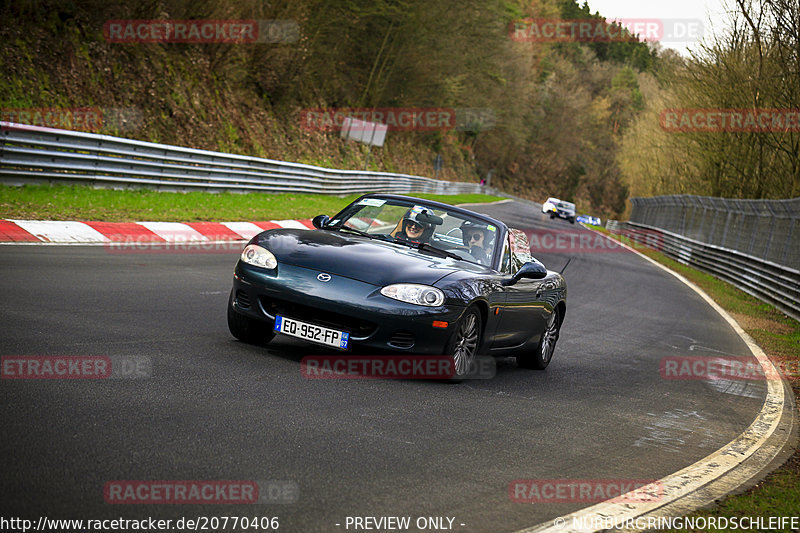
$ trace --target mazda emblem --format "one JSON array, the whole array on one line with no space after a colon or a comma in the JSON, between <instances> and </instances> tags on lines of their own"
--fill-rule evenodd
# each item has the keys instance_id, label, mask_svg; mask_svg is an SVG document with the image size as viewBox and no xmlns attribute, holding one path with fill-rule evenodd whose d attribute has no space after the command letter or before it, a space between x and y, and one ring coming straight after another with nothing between
<instances>
[{"instance_id":1,"label":"mazda emblem","mask_svg":"<svg viewBox=\"0 0 800 533\"><path fill-rule=\"evenodd\" d=\"M331 276L329 274L325 273L320 273L319 275L318 273L317 279L322 282L327 282L331 280Z\"/></svg>"}]
</instances>

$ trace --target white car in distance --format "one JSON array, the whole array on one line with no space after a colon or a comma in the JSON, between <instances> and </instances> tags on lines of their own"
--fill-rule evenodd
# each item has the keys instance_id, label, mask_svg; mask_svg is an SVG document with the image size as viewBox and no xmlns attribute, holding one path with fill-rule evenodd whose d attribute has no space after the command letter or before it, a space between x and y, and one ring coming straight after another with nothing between
<instances>
[{"instance_id":1,"label":"white car in distance","mask_svg":"<svg viewBox=\"0 0 800 533\"><path fill-rule=\"evenodd\" d=\"M549 197L542 205L542 213L555 213L557 210L557 206L560 202L559 198Z\"/></svg>"}]
</instances>

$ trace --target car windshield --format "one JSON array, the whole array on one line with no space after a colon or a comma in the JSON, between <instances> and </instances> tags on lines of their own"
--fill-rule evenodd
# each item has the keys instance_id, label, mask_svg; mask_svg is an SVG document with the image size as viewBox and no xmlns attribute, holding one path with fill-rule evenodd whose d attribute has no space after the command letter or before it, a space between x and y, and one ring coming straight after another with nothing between
<instances>
[{"instance_id":1,"label":"car windshield","mask_svg":"<svg viewBox=\"0 0 800 533\"><path fill-rule=\"evenodd\" d=\"M574 210L575 208L574 204L567 202L560 202L559 207L561 207L563 209Z\"/></svg>"},{"instance_id":2,"label":"car windshield","mask_svg":"<svg viewBox=\"0 0 800 533\"><path fill-rule=\"evenodd\" d=\"M484 265L490 265L498 242L497 236L499 229L493 224L458 212L431 206L422 201L409 201L389 198L369 197L354 202L331 220L325 227L342 231L351 230L373 237L424 250L433 253L439 252L467 261Z\"/></svg>"}]
</instances>

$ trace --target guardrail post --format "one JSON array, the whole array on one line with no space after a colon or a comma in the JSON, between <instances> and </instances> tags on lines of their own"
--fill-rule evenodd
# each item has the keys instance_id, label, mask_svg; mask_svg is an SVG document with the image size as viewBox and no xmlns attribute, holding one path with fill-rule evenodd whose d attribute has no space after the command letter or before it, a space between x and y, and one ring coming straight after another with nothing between
<instances>
[{"instance_id":1,"label":"guardrail post","mask_svg":"<svg viewBox=\"0 0 800 533\"><path fill-rule=\"evenodd\" d=\"M682 236L686 234L686 205L682 197L679 197L680 205L679 210L680 208L680 228L679 232Z\"/></svg>"},{"instance_id":2,"label":"guardrail post","mask_svg":"<svg viewBox=\"0 0 800 533\"><path fill-rule=\"evenodd\" d=\"M790 243L792 242L793 231L797 220L796 218L792 218L791 223L788 234L785 241L781 258L781 263L786 265L787 255L788 251L790 247Z\"/></svg>"},{"instance_id":3,"label":"guardrail post","mask_svg":"<svg viewBox=\"0 0 800 533\"><path fill-rule=\"evenodd\" d=\"M727 212L725 225L723 231L720 244L721 246L725 246L726 239L730 222L732 214L732 213L729 209Z\"/></svg>"},{"instance_id":4,"label":"guardrail post","mask_svg":"<svg viewBox=\"0 0 800 533\"><path fill-rule=\"evenodd\" d=\"M740 230L737 234L736 245L732 247L737 250L744 250L743 240L745 237L744 232ZM740 226L744 224L747 214L741 206L742 202L738 200L735 201L738 211L738 215L740 216L741 220Z\"/></svg>"},{"instance_id":5,"label":"guardrail post","mask_svg":"<svg viewBox=\"0 0 800 533\"><path fill-rule=\"evenodd\" d=\"M707 208L700 199L698 196L698 200L703 208L703 212L700 218L700 223L697 229L696 239L701 241L708 242L708 239L704 237L702 232L707 214Z\"/></svg>"},{"instance_id":6,"label":"guardrail post","mask_svg":"<svg viewBox=\"0 0 800 533\"><path fill-rule=\"evenodd\" d=\"M773 237L773 232L776 214L769 203L765 203L765 205L771 214L770 220L769 231L763 255L762 257L766 260L770 249Z\"/></svg>"},{"instance_id":7,"label":"guardrail post","mask_svg":"<svg viewBox=\"0 0 800 533\"><path fill-rule=\"evenodd\" d=\"M686 196L687 204L686 202L685 210L687 215L686 218L687 218L685 230L683 233L684 236L688 235L691 231L694 224L694 220L696 213L696 207L692 204L691 200L691 196ZM689 210L691 206L691 214Z\"/></svg>"},{"instance_id":8,"label":"guardrail post","mask_svg":"<svg viewBox=\"0 0 800 533\"><path fill-rule=\"evenodd\" d=\"M714 234L716 226L718 211L715 203L712 200L711 215L711 226L708 232L708 236L705 240L707 243L714 244Z\"/></svg>"},{"instance_id":9,"label":"guardrail post","mask_svg":"<svg viewBox=\"0 0 800 533\"><path fill-rule=\"evenodd\" d=\"M753 248L757 234L758 228L760 224L760 215L756 212L752 213L753 223L753 228L752 228L750 241L746 253L752 255ZM751 204L751 209L755 210Z\"/></svg>"}]
</instances>

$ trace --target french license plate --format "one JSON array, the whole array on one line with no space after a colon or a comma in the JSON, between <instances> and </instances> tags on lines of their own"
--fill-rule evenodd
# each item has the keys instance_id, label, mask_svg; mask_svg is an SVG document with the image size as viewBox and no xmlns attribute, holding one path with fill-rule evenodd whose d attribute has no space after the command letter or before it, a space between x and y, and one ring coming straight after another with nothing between
<instances>
[{"instance_id":1,"label":"french license plate","mask_svg":"<svg viewBox=\"0 0 800 533\"><path fill-rule=\"evenodd\" d=\"M278 315L276 315L274 330L281 333L341 349L347 349L349 341L349 332L339 331L332 329L307 323Z\"/></svg>"}]
</instances>

